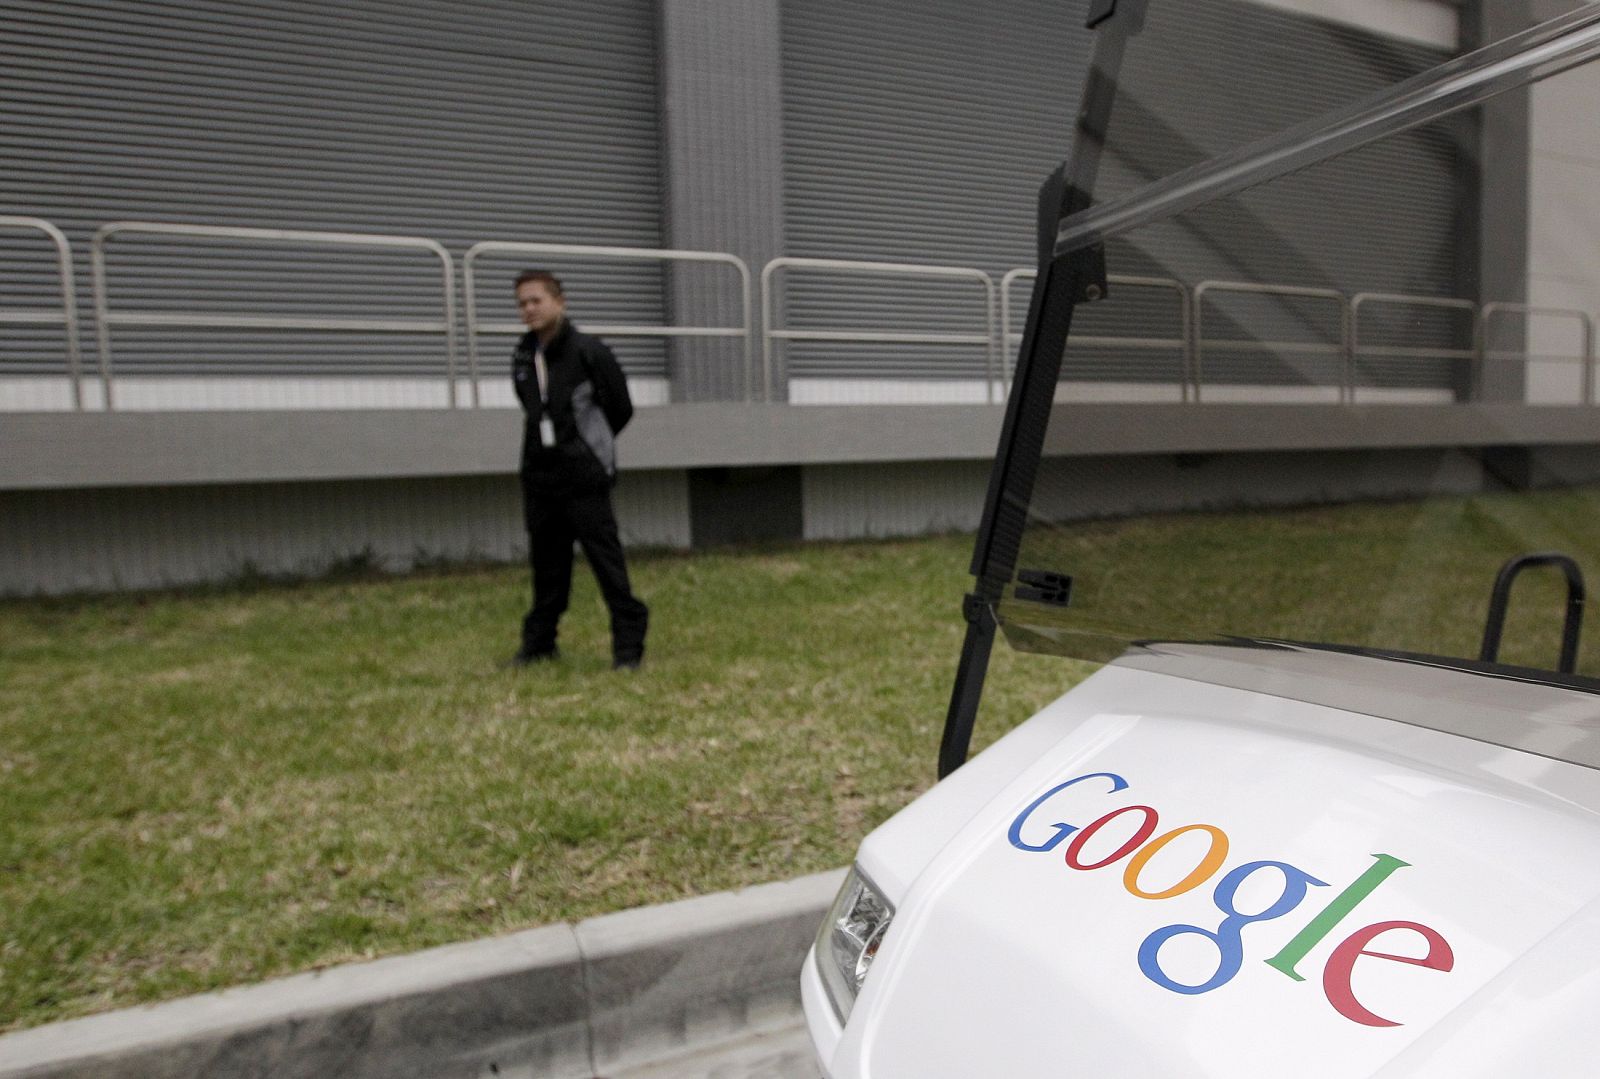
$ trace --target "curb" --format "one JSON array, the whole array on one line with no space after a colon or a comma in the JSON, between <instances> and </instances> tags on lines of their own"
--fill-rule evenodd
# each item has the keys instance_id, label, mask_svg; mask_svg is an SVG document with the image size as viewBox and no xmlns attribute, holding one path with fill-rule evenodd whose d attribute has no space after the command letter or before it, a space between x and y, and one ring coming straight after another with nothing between
<instances>
[{"instance_id":1,"label":"curb","mask_svg":"<svg viewBox=\"0 0 1600 1079\"><path fill-rule=\"evenodd\" d=\"M756 1027L794 1020L799 1008L799 973L817 927L843 878L842 870L700 897L321 971L164 1003L54 1024L0 1037L0 1079L313 1079L335 1075L352 1079L585 1079Z\"/></svg>"}]
</instances>

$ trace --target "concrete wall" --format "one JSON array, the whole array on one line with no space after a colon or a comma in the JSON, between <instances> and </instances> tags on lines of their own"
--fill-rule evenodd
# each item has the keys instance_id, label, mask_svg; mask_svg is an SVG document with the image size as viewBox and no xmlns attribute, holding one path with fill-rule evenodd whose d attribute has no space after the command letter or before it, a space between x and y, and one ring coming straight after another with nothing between
<instances>
[{"instance_id":1,"label":"concrete wall","mask_svg":"<svg viewBox=\"0 0 1600 1079\"><path fill-rule=\"evenodd\" d=\"M0 596L143 589L222 581L253 573L280 576L318 575L345 562L367 562L393 572L432 562L519 562L527 556L518 485L513 475L0 492ZM624 542L635 547L688 547L690 542L688 499L684 472L633 472L620 480L615 499Z\"/></svg>"},{"instance_id":2,"label":"concrete wall","mask_svg":"<svg viewBox=\"0 0 1600 1079\"><path fill-rule=\"evenodd\" d=\"M1591 63L1543 82L1531 90L1528 302L1534 306L1583 310L1600 317L1600 108L1600 63ZM1559 358L1529 363L1528 400L1533 403L1573 398L1580 376L1572 359L1582 349L1581 323L1569 317L1541 316L1527 322L1529 349L1533 355ZM1549 18L1585 5L1568 0L1534 0L1533 13L1537 19Z\"/></svg>"},{"instance_id":3,"label":"concrete wall","mask_svg":"<svg viewBox=\"0 0 1600 1079\"><path fill-rule=\"evenodd\" d=\"M133 414L16 417L0 427L0 596L145 588L227 579L242 573L313 574L358 557L397 571L427 560L520 562L524 545L514 464L518 416L498 411L441 412ZM1590 409L1503 406L1135 405L1058 405L1034 510L1053 520L1247 504L1295 504L1558 482L1592 482L1600 473L1600 426ZM745 542L886 537L973 530L978 524L1001 415L986 406L820 407L701 405L666 406L643 414L623 438L624 470L615 495L624 538L631 546L686 548Z\"/></svg>"}]
</instances>

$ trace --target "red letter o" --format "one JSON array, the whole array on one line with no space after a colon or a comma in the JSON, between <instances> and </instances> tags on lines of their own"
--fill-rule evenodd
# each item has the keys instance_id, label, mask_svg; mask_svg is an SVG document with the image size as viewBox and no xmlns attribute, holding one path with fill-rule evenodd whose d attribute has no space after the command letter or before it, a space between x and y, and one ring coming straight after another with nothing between
<instances>
[{"instance_id":1,"label":"red letter o","mask_svg":"<svg viewBox=\"0 0 1600 1079\"><path fill-rule=\"evenodd\" d=\"M1135 805L1112 811L1088 825L1072 839L1065 852L1065 861L1069 867L1078 870L1094 870L1113 863L1125 857L1140 846L1154 833L1158 820L1158 814L1151 806ZM1107 857L1097 862L1087 865L1078 863L1078 855L1084 845L1101 827L1123 814L1136 811L1142 813L1145 819L1135 834Z\"/></svg>"}]
</instances>

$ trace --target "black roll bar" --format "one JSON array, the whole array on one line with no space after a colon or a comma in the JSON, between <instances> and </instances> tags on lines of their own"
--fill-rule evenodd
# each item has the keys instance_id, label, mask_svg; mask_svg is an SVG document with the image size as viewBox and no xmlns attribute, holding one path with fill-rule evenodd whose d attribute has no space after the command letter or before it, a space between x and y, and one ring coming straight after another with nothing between
<instances>
[{"instance_id":1,"label":"black roll bar","mask_svg":"<svg viewBox=\"0 0 1600 1079\"><path fill-rule=\"evenodd\" d=\"M1479 657L1482 662L1495 663L1498 659L1511 590L1517 577L1526 569L1552 565L1561 569L1567 581L1567 595L1560 656L1556 670L1561 674L1575 673L1583 610L1586 597L1585 583L1580 568L1572 558L1559 552L1535 552L1511 558L1501 567L1494 583Z\"/></svg>"}]
</instances>

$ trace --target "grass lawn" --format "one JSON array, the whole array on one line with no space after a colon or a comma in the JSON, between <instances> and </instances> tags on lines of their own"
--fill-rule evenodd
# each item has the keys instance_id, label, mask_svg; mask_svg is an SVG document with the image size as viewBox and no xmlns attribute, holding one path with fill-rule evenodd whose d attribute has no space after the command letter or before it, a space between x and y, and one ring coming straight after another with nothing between
<instances>
[{"instance_id":1,"label":"grass lawn","mask_svg":"<svg viewBox=\"0 0 1600 1079\"><path fill-rule=\"evenodd\" d=\"M293 972L845 865L863 834L933 782L938 739L963 627L958 615L972 539L951 537L912 542L801 546L764 552L635 558L631 569L654 614L647 666L638 676L611 672L604 608L581 566L557 665L505 671L528 595L524 571L505 568L155 594L0 603L0 1030ZM999 647L981 736L991 738L1032 712L1088 669Z\"/></svg>"},{"instance_id":2,"label":"grass lawn","mask_svg":"<svg viewBox=\"0 0 1600 1079\"><path fill-rule=\"evenodd\" d=\"M603 611L589 576L580 569L559 665L504 670L527 597L524 573L507 567L144 595L0 602L0 1030L332 964L842 866L864 833L929 785L959 644L970 537L635 558L636 585L654 609L647 669L635 676L611 672ZM1174 611L1204 610L1208 629L1315 626L1324 638L1473 654L1498 559L1547 532L1591 567L1600 566L1594 491L1279 512L1155 517L1071 528L1026 548L1083 577L1085 614L1153 626ZM1091 665L997 648L976 741L990 741L1083 676ZM1559 618L1547 579L1518 592L1508 658L1551 663ZM1115 557L1138 567L1116 585L1091 570ZM1368 640L1375 623L1397 626L1394 642Z\"/></svg>"}]
</instances>

